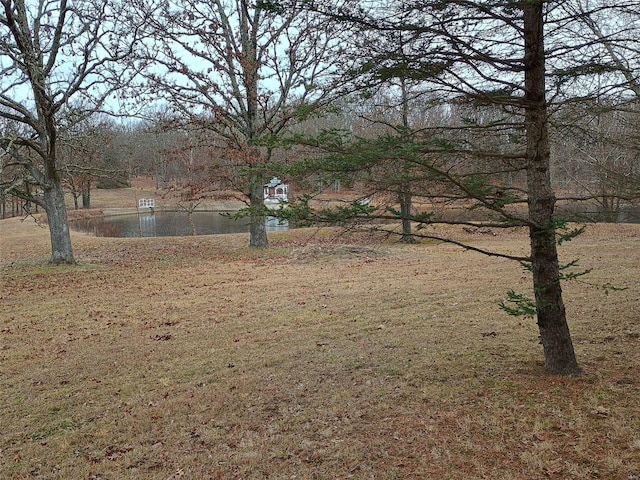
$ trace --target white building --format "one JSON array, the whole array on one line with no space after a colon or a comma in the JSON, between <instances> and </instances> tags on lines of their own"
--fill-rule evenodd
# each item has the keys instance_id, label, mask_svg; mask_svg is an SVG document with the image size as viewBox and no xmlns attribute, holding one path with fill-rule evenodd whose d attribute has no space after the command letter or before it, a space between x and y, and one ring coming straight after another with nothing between
<instances>
[{"instance_id":1,"label":"white building","mask_svg":"<svg viewBox=\"0 0 640 480\"><path fill-rule=\"evenodd\" d=\"M264 184L264 204L269 208L278 208L288 202L288 193L289 187L287 184L283 184L279 178L273 177L268 184Z\"/></svg>"}]
</instances>

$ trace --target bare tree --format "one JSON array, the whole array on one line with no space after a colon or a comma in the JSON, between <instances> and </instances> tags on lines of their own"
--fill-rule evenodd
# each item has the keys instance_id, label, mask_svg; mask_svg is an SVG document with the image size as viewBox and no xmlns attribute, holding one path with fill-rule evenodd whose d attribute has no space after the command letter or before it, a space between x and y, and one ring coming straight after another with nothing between
<instances>
[{"instance_id":1,"label":"bare tree","mask_svg":"<svg viewBox=\"0 0 640 480\"><path fill-rule=\"evenodd\" d=\"M563 39L567 50L579 45L584 57L584 67L593 69L593 74L587 79L592 80L596 79L598 83L597 96L608 98L616 96L622 101L628 101L630 93L636 101L640 100L640 45L638 41L638 32L640 28L640 3L636 0L623 0L615 2L604 0L573 0L560 3L559 7L565 13L566 27L555 35ZM576 80L580 77L571 74L576 72L567 71L568 76ZM588 95L592 94L593 89L587 89ZM566 74L564 80L568 79Z\"/></svg>"},{"instance_id":2,"label":"bare tree","mask_svg":"<svg viewBox=\"0 0 640 480\"><path fill-rule=\"evenodd\" d=\"M584 70L591 71L589 75L576 75L575 69L559 70L558 83L565 90L555 97L553 109L557 111L552 119L556 148L563 153L554 166L567 191L567 197L558 199L582 202L586 211L598 208L596 215L584 217L614 221L625 218L622 210L636 202L640 196L639 158L640 144L637 134L640 117L640 47L638 41L640 33L640 2L633 0L610 2L602 0L574 0L561 3L560 9L565 12L566 28L561 32L556 31L557 43L561 40L567 51L579 45L584 57ZM565 104L567 90L574 96Z\"/></svg>"},{"instance_id":3,"label":"bare tree","mask_svg":"<svg viewBox=\"0 0 640 480\"><path fill-rule=\"evenodd\" d=\"M52 249L51 264L74 263L63 190L63 174L62 161L58 158L60 133L95 112L103 110L112 93L127 84L132 74L126 61L130 57L137 30L130 23L122 3L105 0L91 0L72 2L65 0L1 0L0 23L0 117L6 119L11 128L0 132L2 189L9 193L42 206L47 214ZM9 170L13 173L8 177L3 174Z\"/></svg>"},{"instance_id":4,"label":"bare tree","mask_svg":"<svg viewBox=\"0 0 640 480\"><path fill-rule=\"evenodd\" d=\"M140 9L148 19L157 42L149 46L149 56L155 63L148 75L156 95L170 103L177 118L213 132L217 137L217 164L226 166L228 180L246 199L250 221L250 246L267 247L268 241L264 220L263 185L272 174L269 170L273 149L270 139L326 101L333 92L326 87L340 50L335 30L325 21L303 9L304 2L292 2L286 7L280 7L277 2L238 0L179 0L172 2L140 3Z\"/></svg>"},{"instance_id":5,"label":"bare tree","mask_svg":"<svg viewBox=\"0 0 640 480\"><path fill-rule=\"evenodd\" d=\"M91 205L91 192L93 187L100 178L109 178L116 182L123 176L123 172L107 165L106 158L112 142L117 132L105 116L95 115L82 122L76 124L60 133L59 146L59 154L62 168L64 172L63 179L63 184L73 197L75 210L79 208L78 199L82 198L82 209L89 209Z\"/></svg>"},{"instance_id":6,"label":"bare tree","mask_svg":"<svg viewBox=\"0 0 640 480\"><path fill-rule=\"evenodd\" d=\"M640 115L631 108L632 104L627 103L622 110L617 101L605 102L602 98L564 106L556 113L552 126L552 150L556 159L553 170L554 183L560 192L558 199L576 218L585 221L604 221L609 222L628 221L633 207L640 199L640 143L637 135Z\"/></svg>"}]
</instances>

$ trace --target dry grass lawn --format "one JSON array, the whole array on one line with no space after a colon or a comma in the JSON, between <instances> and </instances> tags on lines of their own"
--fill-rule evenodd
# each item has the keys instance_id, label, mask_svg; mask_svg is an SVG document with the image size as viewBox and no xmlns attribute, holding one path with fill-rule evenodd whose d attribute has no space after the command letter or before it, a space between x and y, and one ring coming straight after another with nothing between
<instances>
[{"instance_id":1,"label":"dry grass lawn","mask_svg":"<svg viewBox=\"0 0 640 480\"><path fill-rule=\"evenodd\" d=\"M564 261L579 257L581 267L595 269L585 281L628 288L608 295L581 281L565 285L567 309L577 354L586 374L578 378L545 377L535 321L509 318L496 307L509 288L530 292L530 280L515 263L488 258L443 244L402 245L324 231L301 230L272 234L269 251L250 251L246 235L131 239L99 238L73 233L74 247L79 266L49 267L48 231L30 221L0 220L0 479L608 479L640 479L640 225L598 225L560 249ZM466 235L473 244L514 252L526 251L526 236L516 231L495 235Z\"/></svg>"}]
</instances>

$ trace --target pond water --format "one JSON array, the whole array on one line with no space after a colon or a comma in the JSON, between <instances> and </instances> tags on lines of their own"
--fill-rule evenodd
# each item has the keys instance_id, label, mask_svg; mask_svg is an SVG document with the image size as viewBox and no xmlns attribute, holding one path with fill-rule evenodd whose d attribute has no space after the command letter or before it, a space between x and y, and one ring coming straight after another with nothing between
<instances>
[{"instance_id":1,"label":"pond water","mask_svg":"<svg viewBox=\"0 0 640 480\"><path fill-rule=\"evenodd\" d=\"M249 231L248 222L246 218L236 220L218 212L193 212L191 224L185 211L161 211L153 213L145 213L99 217L69 221L72 229L104 237L146 237L179 236L242 233ZM560 207L560 215L575 221L603 221L602 212L589 212L585 209L579 210L575 209L563 211ZM640 223L640 207L624 209L618 213L617 221L625 223ZM289 230L289 224L274 217L265 218L267 231Z\"/></svg>"},{"instance_id":2,"label":"pond water","mask_svg":"<svg viewBox=\"0 0 640 480\"><path fill-rule=\"evenodd\" d=\"M234 219L217 212L193 212L191 223L186 212L161 212L120 215L82 219L71 221L69 226L74 230L89 233L103 237L150 237L204 235L217 234L242 233L249 232L248 219ZM269 217L265 219L267 231L286 230L290 227L286 220L280 220L274 217Z\"/></svg>"}]
</instances>

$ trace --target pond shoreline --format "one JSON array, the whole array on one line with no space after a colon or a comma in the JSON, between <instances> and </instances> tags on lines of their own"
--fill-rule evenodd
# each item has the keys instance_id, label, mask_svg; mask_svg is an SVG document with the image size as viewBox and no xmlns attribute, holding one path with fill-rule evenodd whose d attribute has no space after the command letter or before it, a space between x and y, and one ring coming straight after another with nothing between
<instances>
[{"instance_id":1,"label":"pond shoreline","mask_svg":"<svg viewBox=\"0 0 640 480\"><path fill-rule=\"evenodd\" d=\"M186 209L177 204L171 205L160 205L153 208L123 207L79 209L68 209L67 214L69 221L78 220L89 218L139 214L148 214L160 212L188 212ZM196 212L237 212L246 206L240 202L224 202L217 204L198 205L193 211ZM44 211L41 215L43 220L47 220Z\"/></svg>"},{"instance_id":2,"label":"pond shoreline","mask_svg":"<svg viewBox=\"0 0 640 480\"><path fill-rule=\"evenodd\" d=\"M233 214L238 210L206 209L202 208L189 213L183 209L163 208L147 209L114 209L105 211L102 215L85 216L69 220L70 229L103 237L154 237L203 235L237 233L245 233L249 231L248 219L235 218ZM265 217L265 226L268 231L289 229L289 222L281 221L274 217Z\"/></svg>"},{"instance_id":3,"label":"pond shoreline","mask_svg":"<svg viewBox=\"0 0 640 480\"><path fill-rule=\"evenodd\" d=\"M183 212L188 213L189 210L178 205L173 205L169 206L158 206L151 208L111 208L102 210L102 216L111 216L137 214L151 214L159 212ZM202 205L193 209L192 212L235 212L240 210L244 206L240 205L235 206L227 205Z\"/></svg>"}]
</instances>

